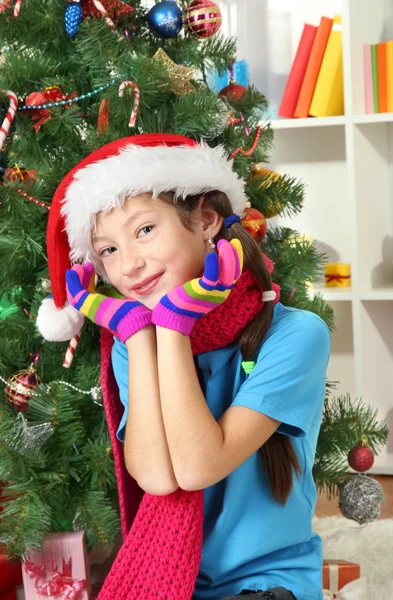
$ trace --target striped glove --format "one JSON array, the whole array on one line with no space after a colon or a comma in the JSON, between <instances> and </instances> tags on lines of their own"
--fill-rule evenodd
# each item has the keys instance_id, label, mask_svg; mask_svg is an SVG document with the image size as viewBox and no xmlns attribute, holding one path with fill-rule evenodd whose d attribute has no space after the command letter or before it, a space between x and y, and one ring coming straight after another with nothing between
<instances>
[{"instance_id":1,"label":"striped glove","mask_svg":"<svg viewBox=\"0 0 393 600\"><path fill-rule=\"evenodd\" d=\"M108 329L123 342L140 330L152 323L152 312L146 307L135 300L122 297L117 298L97 293L94 282L95 274L93 265L89 263L84 265L76 264L66 274L67 297L69 304L86 316L95 323Z\"/></svg>"},{"instance_id":2,"label":"striped glove","mask_svg":"<svg viewBox=\"0 0 393 600\"><path fill-rule=\"evenodd\" d=\"M204 272L202 278L192 280L170 292L161 299L154 309L152 318L153 324L180 332L186 335L190 335L196 320L202 317L224 302L227 298L241 274L243 266L243 250L240 240L235 239L230 242L221 239L217 244L218 252L211 252L206 256Z\"/></svg>"}]
</instances>

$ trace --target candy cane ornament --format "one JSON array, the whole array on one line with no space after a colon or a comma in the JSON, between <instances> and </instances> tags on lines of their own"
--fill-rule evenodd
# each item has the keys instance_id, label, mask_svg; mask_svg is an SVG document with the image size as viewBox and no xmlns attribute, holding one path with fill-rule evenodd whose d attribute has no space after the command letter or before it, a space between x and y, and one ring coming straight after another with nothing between
<instances>
[{"instance_id":1,"label":"candy cane ornament","mask_svg":"<svg viewBox=\"0 0 393 600\"><path fill-rule=\"evenodd\" d=\"M124 97L124 91L126 87L132 87L134 91L134 104L133 108L128 125L130 127L134 127L136 123L137 118L139 109L140 95L140 91L138 86L134 82L128 81L124 81L126 82L121 83L119 87L119 97Z\"/></svg>"},{"instance_id":2,"label":"candy cane ornament","mask_svg":"<svg viewBox=\"0 0 393 600\"><path fill-rule=\"evenodd\" d=\"M0 5L0 13L3 12L9 8L11 4L11 0L3 0ZM14 17L18 17L20 10L22 2L22 0L17 0L17 1L14 8L14 14L13 12Z\"/></svg>"},{"instance_id":3,"label":"candy cane ornament","mask_svg":"<svg viewBox=\"0 0 393 600\"><path fill-rule=\"evenodd\" d=\"M71 365L74 357L75 352L79 342L82 330L72 338L69 343L64 359L63 363L63 367L68 368L70 368Z\"/></svg>"},{"instance_id":4,"label":"candy cane ornament","mask_svg":"<svg viewBox=\"0 0 393 600\"><path fill-rule=\"evenodd\" d=\"M113 21L109 18L108 14L105 8L99 0L93 0L93 2L97 10L101 13L109 27L111 28L120 40L124 40L124 39L117 30L115 25Z\"/></svg>"},{"instance_id":5,"label":"candy cane ornament","mask_svg":"<svg viewBox=\"0 0 393 600\"><path fill-rule=\"evenodd\" d=\"M2 90L3 93L8 97L10 101L10 105L8 111L0 129L0 152L2 149L11 125L15 116L18 106L18 101L17 97L14 92L7 90Z\"/></svg>"}]
</instances>

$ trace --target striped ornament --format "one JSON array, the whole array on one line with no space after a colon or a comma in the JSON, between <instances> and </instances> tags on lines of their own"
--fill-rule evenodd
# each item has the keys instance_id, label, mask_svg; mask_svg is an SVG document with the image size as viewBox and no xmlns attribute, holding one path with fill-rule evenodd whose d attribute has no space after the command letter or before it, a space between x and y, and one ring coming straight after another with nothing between
<instances>
[{"instance_id":1,"label":"striped ornament","mask_svg":"<svg viewBox=\"0 0 393 600\"><path fill-rule=\"evenodd\" d=\"M2 90L2 93L10 99L10 105L0 129L0 151L2 150L4 143L16 113L18 105L18 101L17 97L14 92L7 90Z\"/></svg>"}]
</instances>

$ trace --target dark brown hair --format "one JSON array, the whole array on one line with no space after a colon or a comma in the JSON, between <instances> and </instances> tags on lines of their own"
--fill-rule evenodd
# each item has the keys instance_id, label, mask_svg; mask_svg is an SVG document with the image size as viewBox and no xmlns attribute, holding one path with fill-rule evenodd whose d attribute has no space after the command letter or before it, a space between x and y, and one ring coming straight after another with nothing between
<instances>
[{"instance_id":1,"label":"dark brown hair","mask_svg":"<svg viewBox=\"0 0 393 600\"><path fill-rule=\"evenodd\" d=\"M275 432L260 449L260 454L267 474L272 495L275 500L283 505L285 504L293 486L293 470L298 476L302 472L296 453L288 436ZM214 239L215 244L221 239L231 240L237 238L241 241L244 253L244 268L249 270L261 284L264 291L272 290L272 279L263 258L262 252L255 240L250 236L240 223L234 223L228 230L224 224ZM254 361L258 349L263 341L272 321L274 306L273 302L269 302L264 305L263 310L246 326L239 338L239 346L244 361ZM197 206L201 195L190 196L177 202L172 192L160 193L160 199L174 205L178 213L182 223L187 229L192 230L193 220L193 213ZM212 191L204 194L209 206L225 219L233 214L232 206L226 194L219 191Z\"/></svg>"}]
</instances>

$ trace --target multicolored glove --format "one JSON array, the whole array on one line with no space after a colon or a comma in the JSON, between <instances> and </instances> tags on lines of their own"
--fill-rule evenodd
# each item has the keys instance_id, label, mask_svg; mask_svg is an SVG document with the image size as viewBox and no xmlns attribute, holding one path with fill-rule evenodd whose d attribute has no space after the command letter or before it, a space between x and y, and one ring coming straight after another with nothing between
<instances>
[{"instance_id":1,"label":"multicolored glove","mask_svg":"<svg viewBox=\"0 0 393 600\"><path fill-rule=\"evenodd\" d=\"M152 323L152 312L146 307L135 300L122 297L116 298L101 294L97 292L94 281L95 275L93 264L88 263L84 265L76 264L66 273L67 297L69 304L86 316L95 323L108 329L123 342L140 330Z\"/></svg>"},{"instance_id":2,"label":"multicolored glove","mask_svg":"<svg viewBox=\"0 0 393 600\"><path fill-rule=\"evenodd\" d=\"M180 332L186 335L190 334L197 319L202 317L224 302L228 297L241 274L243 266L243 250L240 240L235 239L230 242L221 239L217 244L218 252L211 252L206 256L204 272L202 278L192 280L170 292L162 298L153 310L153 324Z\"/></svg>"}]
</instances>

